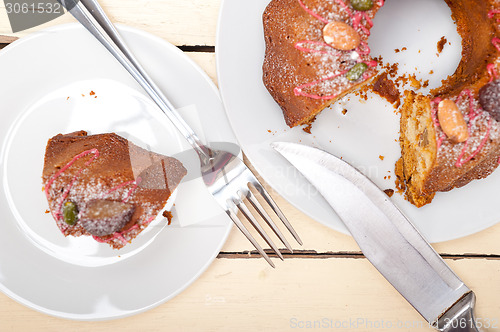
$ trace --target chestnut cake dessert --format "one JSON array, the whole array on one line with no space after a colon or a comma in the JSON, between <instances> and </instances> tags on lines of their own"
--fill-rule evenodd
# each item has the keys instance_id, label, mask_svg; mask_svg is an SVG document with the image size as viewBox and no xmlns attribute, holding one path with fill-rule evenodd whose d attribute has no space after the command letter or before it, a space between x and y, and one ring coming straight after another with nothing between
<instances>
[{"instance_id":1,"label":"chestnut cake dessert","mask_svg":"<svg viewBox=\"0 0 500 332\"><path fill-rule=\"evenodd\" d=\"M164 208L169 198L187 172L179 160L142 149L125 139L113 133L90 135L83 131L63 135L59 134L49 140L46 148L43 172L44 189L52 215L64 236L92 236L96 241L108 244L115 249L122 248L146 228Z\"/></svg>"},{"instance_id":2,"label":"chestnut cake dessert","mask_svg":"<svg viewBox=\"0 0 500 332\"><path fill-rule=\"evenodd\" d=\"M417 207L430 203L437 191L446 191L463 186L475 179L483 178L494 172L500 161L500 81L498 75L500 67L500 0L444 0L450 8L458 31L462 38L462 58L454 74L445 79L442 84L428 95L417 94L407 90L401 111L400 134L401 158L396 165L396 173L400 187L406 191L406 198ZM271 0L263 15L263 20L266 50L263 66L263 81L269 92L282 109L286 123L292 127L311 123L319 112L352 91L371 81L378 73L376 61L370 57L370 49L367 42L373 24L372 19L384 4L384 0Z\"/></svg>"}]
</instances>

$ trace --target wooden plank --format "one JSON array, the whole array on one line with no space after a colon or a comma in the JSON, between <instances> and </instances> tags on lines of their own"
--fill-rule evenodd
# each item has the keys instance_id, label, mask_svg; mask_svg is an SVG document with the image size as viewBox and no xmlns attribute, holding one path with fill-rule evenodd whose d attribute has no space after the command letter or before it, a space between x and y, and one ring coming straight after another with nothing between
<instances>
[{"instance_id":1,"label":"wooden plank","mask_svg":"<svg viewBox=\"0 0 500 332\"><path fill-rule=\"evenodd\" d=\"M4 295L0 295L0 331L111 331L294 331L307 324L324 323L322 330L331 325L339 330L354 331L394 331L431 331L419 315L365 259L332 258L328 259L313 259L277 261L277 269L272 269L261 260L231 259L217 259L201 278L185 291L172 300L148 312L120 320L100 322L76 322L49 317L15 303ZM488 318L496 322L496 326L500 328L500 301L496 298L500 291L500 261L483 259L477 260L446 260L450 265L477 294L477 317L483 321Z\"/></svg>"},{"instance_id":2,"label":"wooden plank","mask_svg":"<svg viewBox=\"0 0 500 332\"><path fill-rule=\"evenodd\" d=\"M8 44L18 39L18 38L14 36L0 35L0 44Z\"/></svg>"},{"instance_id":3,"label":"wooden plank","mask_svg":"<svg viewBox=\"0 0 500 332\"><path fill-rule=\"evenodd\" d=\"M215 40L217 20L220 4L220 0L193 0L187 1L165 0L101 0L100 3L114 23L123 24L149 32L166 40L176 45L215 45ZM38 30L60 24L75 22L72 16L68 13L54 20L37 27L13 34L8 19L4 3L0 1L0 34L21 37Z\"/></svg>"},{"instance_id":4,"label":"wooden plank","mask_svg":"<svg viewBox=\"0 0 500 332\"><path fill-rule=\"evenodd\" d=\"M14 41L18 39L17 37L10 36L0 35L0 49L2 49Z\"/></svg>"}]
</instances>

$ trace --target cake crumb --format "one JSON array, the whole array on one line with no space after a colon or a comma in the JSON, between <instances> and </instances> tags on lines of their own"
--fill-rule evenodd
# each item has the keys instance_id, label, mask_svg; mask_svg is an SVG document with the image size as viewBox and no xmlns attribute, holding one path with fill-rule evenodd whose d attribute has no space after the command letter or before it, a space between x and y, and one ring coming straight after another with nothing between
<instances>
[{"instance_id":1,"label":"cake crumb","mask_svg":"<svg viewBox=\"0 0 500 332\"><path fill-rule=\"evenodd\" d=\"M373 91L394 105L395 108L398 108L400 104L400 94L394 82L388 78L388 73L386 72L378 76L372 88Z\"/></svg>"},{"instance_id":2,"label":"cake crumb","mask_svg":"<svg viewBox=\"0 0 500 332\"><path fill-rule=\"evenodd\" d=\"M342 112L343 115L346 115L348 111L347 109L343 109Z\"/></svg>"},{"instance_id":3,"label":"cake crumb","mask_svg":"<svg viewBox=\"0 0 500 332\"><path fill-rule=\"evenodd\" d=\"M304 127L302 128L304 132L309 133L307 134L311 134L312 124L313 123L310 123L308 124Z\"/></svg>"},{"instance_id":4,"label":"cake crumb","mask_svg":"<svg viewBox=\"0 0 500 332\"><path fill-rule=\"evenodd\" d=\"M404 181L403 168L403 162L401 157L396 163L395 166L395 173L396 175L395 184L398 194L403 194L406 190L406 185Z\"/></svg>"},{"instance_id":5,"label":"cake crumb","mask_svg":"<svg viewBox=\"0 0 500 332\"><path fill-rule=\"evenodd\" d=\"M416 78L415 74L413 74L409 76L410 84L413 88L417 89L417 90L421 88L422 86L421 82Z\"/></svg>"},{"instance_id":6,"label":"cake crumb","mask_svg":"<svg viewBox=\"0 0 500 332\"><path fill-rule=\"evenodd\" d=\"M379 155L379 159L383 161L385 157L381 155Z\"/></svg>"},{"instance_id":7,"label":"cake crumb","mask_svg":"<svg viewBox=\"0 0 500 332\"><path fill-rule=\"evenodd\" d=\"M444 46L447 42L447 38L446 40L445 36L442 36L440 40L438 41L437 46L438 54L436 55L440 56L439 55L442 51L444 47Z\"/></svg>"},{"instance_id":8,"label":"cake crumb","mask_svg":"<svg viewBox=\"0 0 500 332\"><path fill-rule=\"evenodd\" d=\"M95 92L94 91L90 91L89 95L92 96L96 95L95 94Z\"/></svg>"},{"instance_id":9,"label":"cake crumb","mask_svg":"<svg viewBox=\"0 0 500 332\"><path fill-rule=\"evenodd\" d=\"M173 214L169 211L166 210L162 213L163 217L167 218L168 222L168 225L171 225L173 215L171 215Z\"/></svg>"},{"instance_id":10,"label":"cake crumb","mask_svg":"<svg viewBox=\"0 0 500 332\"><path fill-rule=\"evenodd\" d=\"M392 197L394 193L394 190L392 189L385 189L384 192L387 196Z\"/></svg>"}]
</instances>

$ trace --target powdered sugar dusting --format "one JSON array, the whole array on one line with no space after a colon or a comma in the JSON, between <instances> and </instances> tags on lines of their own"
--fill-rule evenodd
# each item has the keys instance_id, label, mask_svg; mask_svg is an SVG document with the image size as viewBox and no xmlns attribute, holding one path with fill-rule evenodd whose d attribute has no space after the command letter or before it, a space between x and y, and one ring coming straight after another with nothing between
<instances>
[{"instance_id":1,"label":"powdered sugar dusting","mask_svg":"<svg viewBox=\"0 0 500 332\"><path fill-rule=\"evenodd\" d=\"M332 22L342 22L352 27L361 39L360 45L353 50L343 51L335 49L329 45L317 41L318 36L323 36L323 31L320 26L309 25L316 28L311 31L311 39L297 42L294 47L304 52L304 59L309 63L319 63L316 69L318 78L309 82L298 82L294 90L295 95L316 99L329 100L337 97L360 83L346 79L345 74L357 63L369 63L369 69L363 74L362 79L367 80L375 75L374 62L369 56L370 50L366 41L370 33L369 29L373 26L372 20L374 13L378 10L377 6L369 12L361 12L353 10L342 0L336 0L327 6L319 5L310 9L302 0L297 0L303 9L308 13L323 23L328 24ZM332 48L330 52L327 47ZM341 39L346 39L344 35Z\"/></svg>"},{"instance_id":2,"label":"powdered sugar dusting","mask_svg":"<svg viewBox=\"0 0 500 332\"><path fill-rule=\"evenodd\" d=\"M477 97L469 91L465 89L460 95L449 98L455 102L462 114L468 126L469 138L464 143L453 143L447 140L446 136L439 125L439 122L435 118L436 140L440 143L437 157L441 165L448 167L462 167L468 162L480 154L484 156L489 154L499 147L494 143L500 139L500 125L486 112L482 109L477 100ZM432 113L436 114L437 102L432 102Z\"/></svg>"}]
</instances>

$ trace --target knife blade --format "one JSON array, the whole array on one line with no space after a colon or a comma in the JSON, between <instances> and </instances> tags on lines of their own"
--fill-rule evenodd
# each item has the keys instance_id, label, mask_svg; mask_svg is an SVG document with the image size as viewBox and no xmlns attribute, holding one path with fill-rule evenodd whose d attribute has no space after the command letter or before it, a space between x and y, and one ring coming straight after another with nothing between
<instances>
[{"instance_id":1,"label":"knife blade","mask_svg":"<svg viewBox=\"0 0 500 332\"><path fill-rule=\"evenodd\" d=\"M363 174L344 161L322 150L299 144L284 142L275 142L270 145L289 161L321 194L345 224L365 256L377 269L432 326L441 331L478 331L473 313L475 298L474 294L448 266L414 226L391 201L388 196Z\"/></svg>"}]
</instances>

